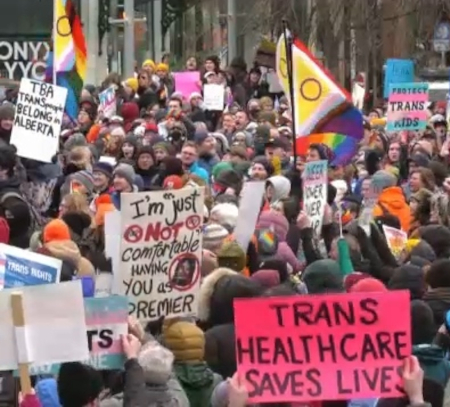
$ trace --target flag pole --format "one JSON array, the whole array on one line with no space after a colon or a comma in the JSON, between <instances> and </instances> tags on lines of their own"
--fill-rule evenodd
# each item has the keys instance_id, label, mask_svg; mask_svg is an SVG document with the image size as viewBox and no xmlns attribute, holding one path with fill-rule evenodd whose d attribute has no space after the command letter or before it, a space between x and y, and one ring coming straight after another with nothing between
<instances>
[{"instance_id":1,"label":"flag pole","mask_svg":"<svg viewBox=\"0 0 450 407\"><path fill-rule=\"evenodd\" d=\"M52 62L51 60L52 68L52 81L53 85L56 85L57 80L55 58L56 49L55 45L56 45L55 41L57 34L58 25L57 16L57 2L60 0L53 0L53 22L51 42L52 48Z\"/></svg>"},{"instance_id":2,"label":"flag pole","mask_svg":"<svg viewBox=\"0 0 450 407\"><path fill-rule=\"evenodd\" d=\"M283 26L283 33L285 40L285 49L286 57L287 73L289 88L290 96L291 114L292 126L293 144L294 166L297 161L296 131L295 97L294 96L293 69L293 60L292 55L293 41L293 37L289 31L288 26L287 20L283 18L282 22Z\"/></svg>"}]
</instances>

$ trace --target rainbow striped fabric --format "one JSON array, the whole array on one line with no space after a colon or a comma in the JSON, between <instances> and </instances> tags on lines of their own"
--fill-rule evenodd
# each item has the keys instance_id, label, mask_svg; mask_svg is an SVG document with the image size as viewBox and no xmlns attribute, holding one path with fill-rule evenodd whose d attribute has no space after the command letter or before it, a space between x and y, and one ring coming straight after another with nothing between
<instances>
[{"instance_id":1,"label":"rainbow striped fabric","mask_svg":"<svg viewBox=\"0 0 450 407\"><path fill-rule=\"evenodd\" d=\"M49 57L47 65L47 82L53 82L53 72L55 72L56 80L56 85L64 87L68 89L68 95L66 105L66 112L71 119L75 121L78 114L78 103L85 80L87 67L87 56L86 43L80 18L76 10L72 0L55 0L55 20L53 36L53 52L49 53Z\"/></svg>"}]
</instances>

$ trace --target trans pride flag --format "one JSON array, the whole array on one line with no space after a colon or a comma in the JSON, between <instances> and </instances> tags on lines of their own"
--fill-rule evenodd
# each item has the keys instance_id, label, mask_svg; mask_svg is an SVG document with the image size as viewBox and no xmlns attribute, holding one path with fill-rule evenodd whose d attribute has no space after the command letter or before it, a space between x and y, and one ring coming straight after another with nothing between
<instances>
[{"instance_id":1,"label":"trans pride flag","mask_svg":"<svg viewBox=\"0 0 450 407\"><path fill-rule=\"evenodd\" d=\"M49 54L47 64L46 81L52 83L55 78L56 85L64 87L69 90L66 105L66 113L74 122L78 114L78 103L85 79L86 75L87 55L85 38L83 33L81 21L71 0L54 0L54 19L53 42L53 50Z\"/></svg>"}]
</instances>

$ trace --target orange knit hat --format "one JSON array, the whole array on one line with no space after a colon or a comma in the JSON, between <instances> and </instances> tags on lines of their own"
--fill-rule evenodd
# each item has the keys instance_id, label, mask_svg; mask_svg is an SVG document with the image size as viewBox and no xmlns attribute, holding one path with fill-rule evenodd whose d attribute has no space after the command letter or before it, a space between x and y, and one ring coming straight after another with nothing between
<instances>
[{"instance_id":1,"label":"orange knit hat","mask_svg":"<svg viewBox=\"0 0 450 407\"><path fill-rule=\"evenodd\" d=\"M42 233L43 243L47 243L55 241L71 240L71 237L69 228L65 222L59 219L55 219L48 223L44 228Z\"/></svg>"},{"instance_id":2,"label":"orange knit hat","mask_svg":"<svg viewBox=\"0 0 450 407\"><path fill-rule=\"evenodd\" d=\"M163 186L164 189L171 189L175 190L183 188L184 185L183 180L180 176L174 175L170 175L164 179Z\"/></svg>"}]
</instances>

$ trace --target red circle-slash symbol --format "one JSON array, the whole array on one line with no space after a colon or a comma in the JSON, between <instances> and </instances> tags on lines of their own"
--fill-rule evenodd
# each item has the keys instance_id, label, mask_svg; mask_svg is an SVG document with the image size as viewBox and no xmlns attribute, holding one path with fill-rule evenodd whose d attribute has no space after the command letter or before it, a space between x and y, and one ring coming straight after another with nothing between
<instances>
[{"instance_id":1,"label":"red circle-slash symbol","mask_svg":"<svg viewBox=\"0 0 450 407\"><path fill-rule=\"evenodd\" d=\"M143 235L143 229L138 225L131 225L125 230L124 235L124 239L129 243L137 243L142 239Z\"/></svg>"},{"instance_id":2,"label":"red circle-slash symbol","mask_svg":"<svg viewBox=\"0 0 450 407\"><path fill-rule=\"evenodd\" d=\"M194 230L199 228L201 224L202 219L201 218L199 215L192 215L188 217L187 218L185 222L186 227L190 230Z\"/></svg>"}]
</instances>

